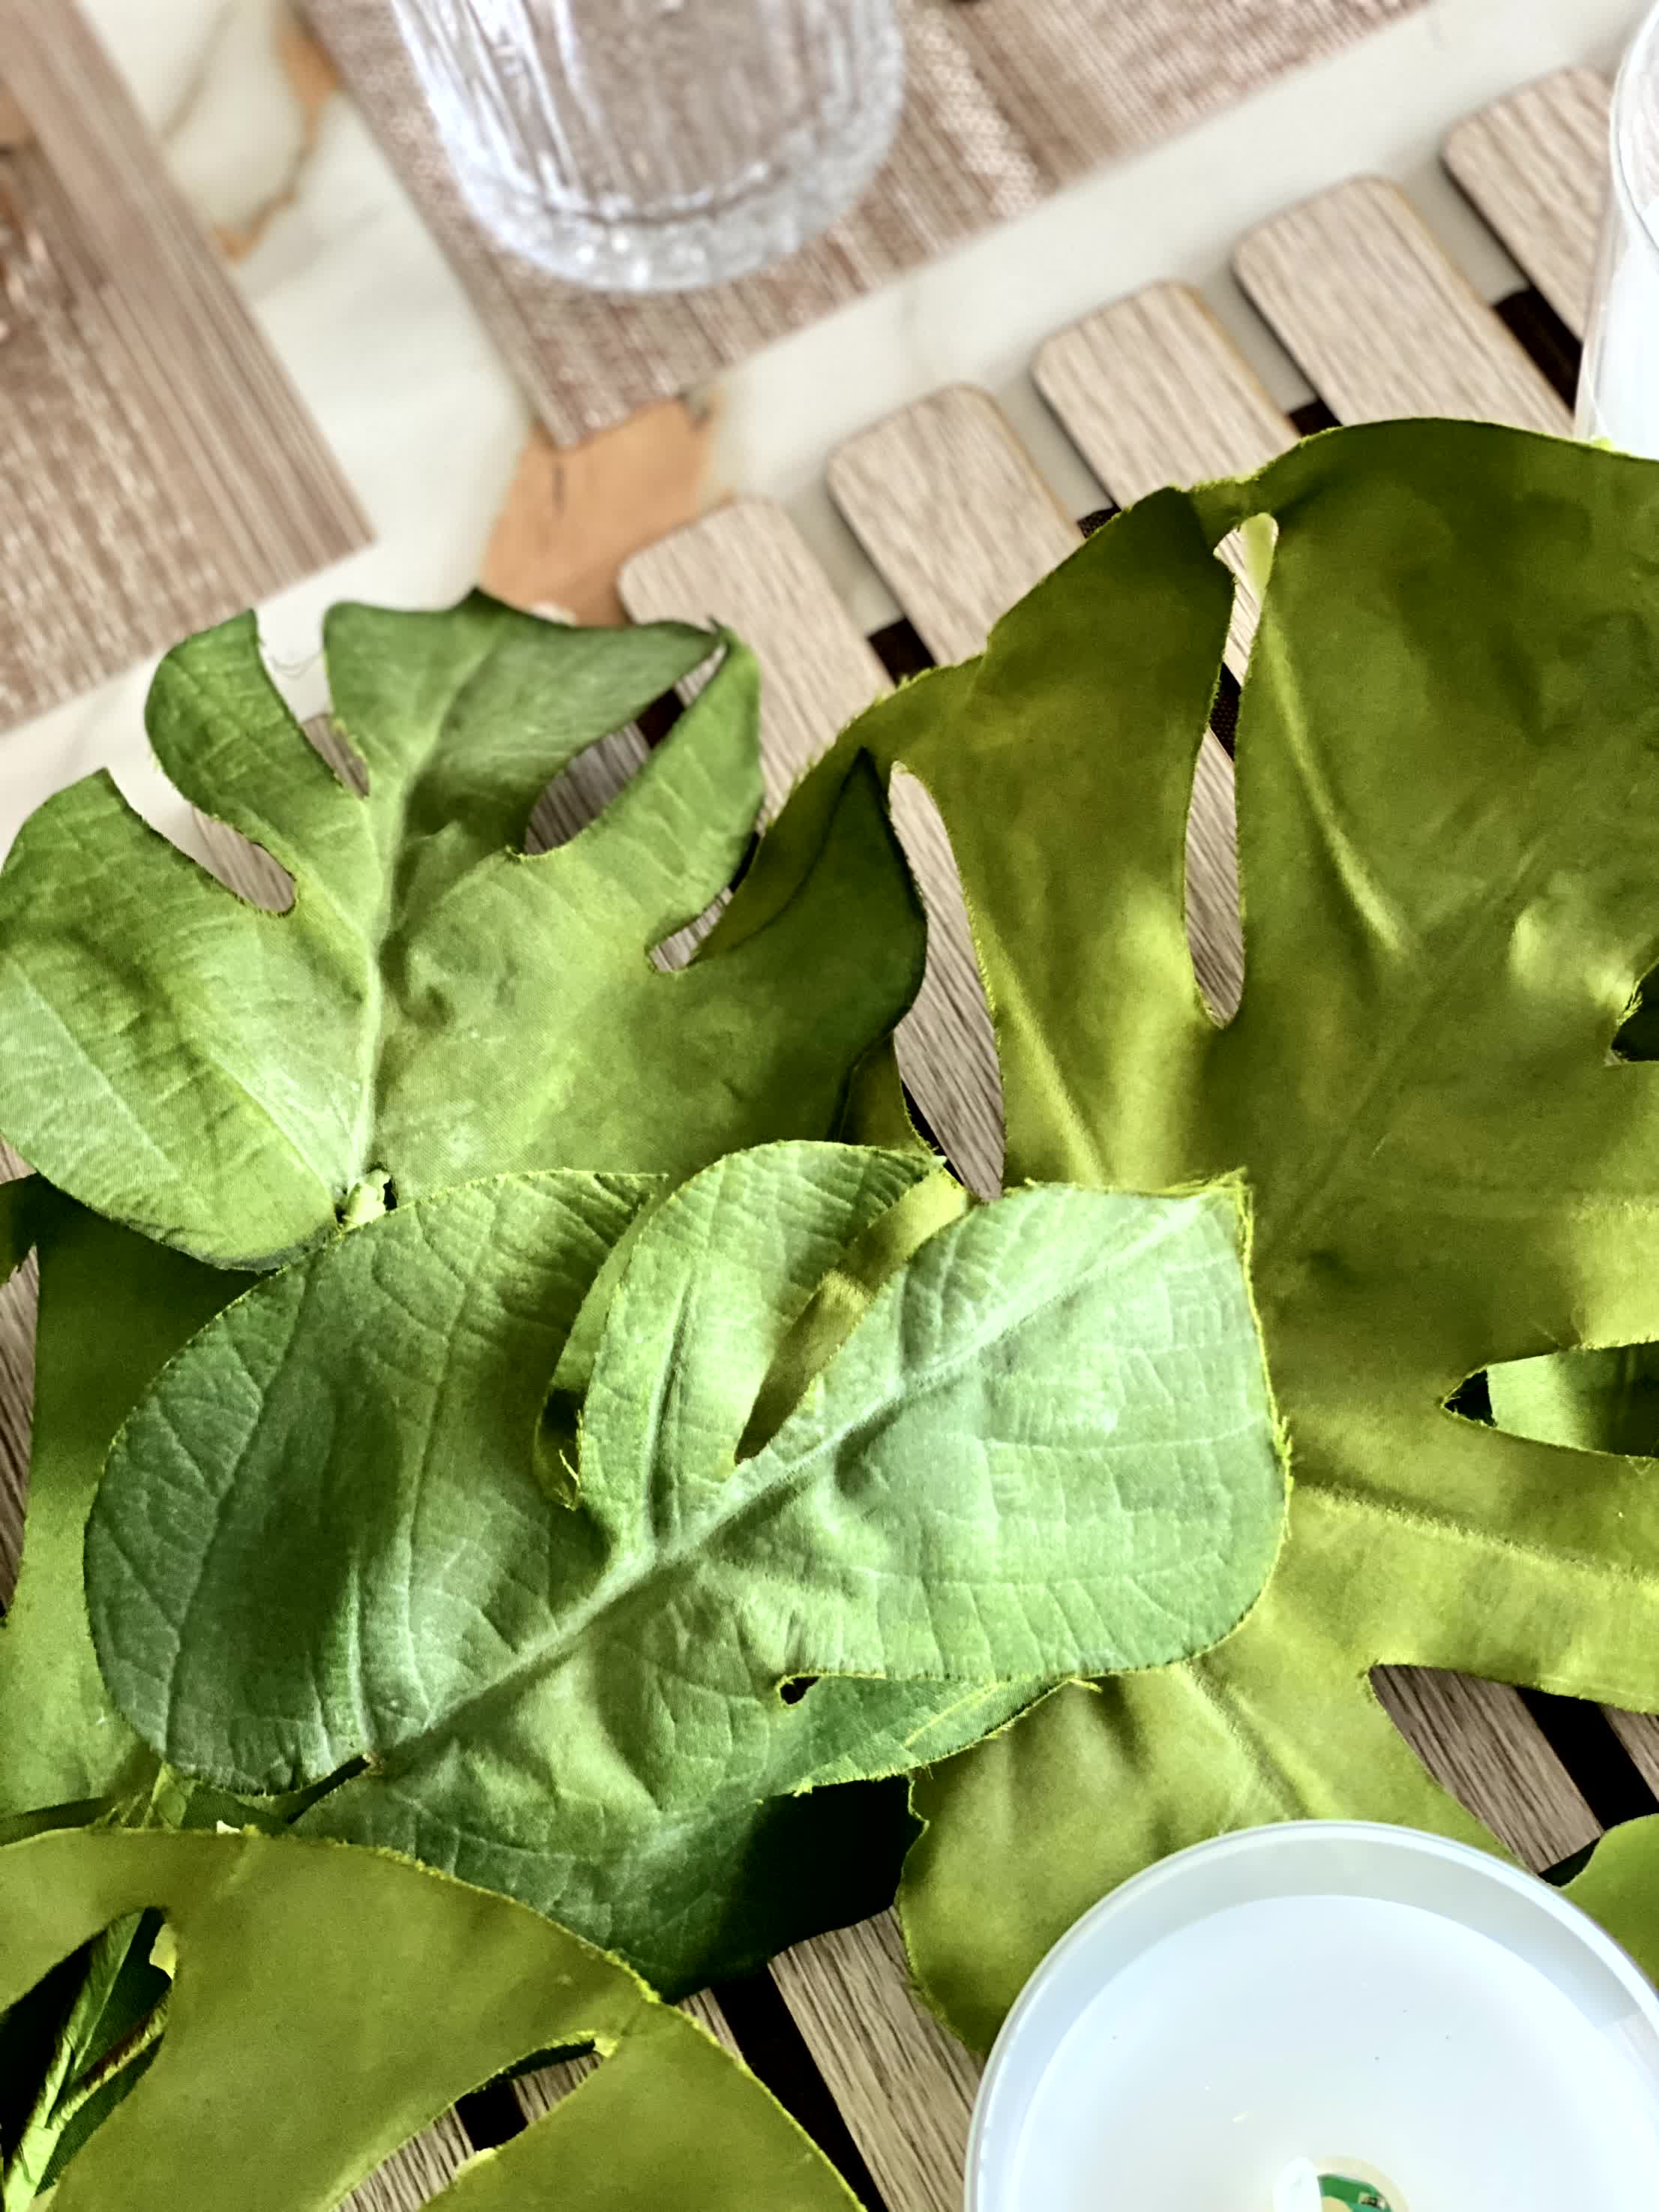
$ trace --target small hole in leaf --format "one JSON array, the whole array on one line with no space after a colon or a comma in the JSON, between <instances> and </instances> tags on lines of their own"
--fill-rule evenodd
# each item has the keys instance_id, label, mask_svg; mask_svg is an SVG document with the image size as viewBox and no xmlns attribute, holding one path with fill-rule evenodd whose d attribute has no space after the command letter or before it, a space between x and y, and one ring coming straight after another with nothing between
<instances>
[{"instance_id":1,"label":"small hole in leaf","mask_svg":"<svg viewBox=\"0 0 1659 2212\"><path fill-rule=\"evenodd\" d=\"M782 1703L792 1707L799 1704L816 1684L817 1677L799 1677L788 1679L781 1685L780 1696Z\"/></svg>"}]
</instances>

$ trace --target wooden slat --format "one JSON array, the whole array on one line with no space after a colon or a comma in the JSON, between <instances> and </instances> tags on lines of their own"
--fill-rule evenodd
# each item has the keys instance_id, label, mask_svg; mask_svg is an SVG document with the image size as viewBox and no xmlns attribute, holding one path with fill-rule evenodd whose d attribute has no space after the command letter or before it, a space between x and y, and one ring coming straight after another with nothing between
<instances>
[{"instance_id":1,"label":"wooden slat","mask_svg":"<svg viewBox=\"0 0 1659 2212\"><path fill-rule=\"evenodd\" d=\"M1585 331L1608 174L1609 87L1605 78L1587 69L1571 69L1552 74L1508 95L1458 125L1444 141L1444 165L1569 329L1582 338Z\"/></svg>"},{"instance_id":2,"label":"wooden slat","mask_svg":"<svg viewBox=\"0 0 1659 2212\"><path fill-rule=\"evenodd\" d=\"M531 2122L549 2112L604 2063L597 2056L586 2055L544 2068L520 2078L514 2086L519 2104ZM741 2058L741 2052L723 2012L714 1997L705 1994L686 1999L681 2008L700 2021L725 2047Z\"/></svg>"},{"instance_id":3,"label":"wooden slat","mask_svg":"<svg viewBox=\"0 0 1659 2212\"><path fill-rule=\"evenodd\" d=\"M882 664L843 609L818 565L781 509L764 501L743 500L718 509L631 558L623 568L620 582L623 605L633 619L724 622L742 635L761 661L764 678L763 733L767 816L773 814L836 734L888 688Z\"/></svg>"},{"instance_id":4,"label":"wooden slat","mask_svg":"<svg viewBox=\"0 0 1659 2212\"><path fill-rule=\"evenodd\" d=\"M1532 361L1444 253L1396 185L1379 178L1358 178L1311 198L1251 231L1236 251L1235 266L1241 281L1333 411L1346 422L1425 414L1504 422L1552 434L1571 429L1570 411Z\"/></svg>"},{"instance_id":5,"label":"wooden slat","mask_svg":"<svg viewBox=\"0 0 1659 2212\"><path fill-rule=\"evenodd\" d=\"M1161 487L1252 472L1294 443L1297 434L1202 300L1186 286L1160 283L1099 310L1049 339L1036 356L1033 380L1115 503L1126 506ZM1226 657L1235 677L1243 681L1260 606L1244 571L1242 544L1235 537L1221 547L1239 580ZM1229 914L1237 911L1236 855L1229 783L1227 840L1216 859L1229 872ZM1231 779L1231 767L1210 763L1206 773Z\"/></svg>"},{"instance_id":6,"label":"wooden slat","mask_svg":"<svg viewBox=\"0 0 1659 2212\"><path fill-rule=\"evenodd\" d=\"M398 2151L345 2200L340 2212L416 2212L451 2183L476 2153L457 2116L452 2112L442 2118Z\"/></svg>"},{"instance_id":7,"label":"wooden slat","mask_svg":"<svg viewBox=\"0 0 1659 2212\"><path fill-rule=\"evenodd\" d=\"M1659 1716L1634 1713L1607 1706L1606 1715L1649 1788L1659 1797Z\"/></svg>"},{"instance_id":8,"label":"wooden slat","mask_svg":"<svg viewBox=\"0 0 1659 2212\"><path fill-rule=\"evenodd\" d=\"M1125 504L1165 483L1247 472L1294 442L1295 431L1205 304L1183 287L1160 284L1102 309L1047 343L1036 364L1039 387L1113 499ZM1426 1669L1380 1668L1374 1677L1380 1698L1430 1771L1528 1863L1538 1868L1556 1863L1597 1833L1595 1819L1514 1689Z\"/></svg>"},{"instance_id":9,"label":"wooden slat","mask_svg":"<svg viewBox=\"0 0 1659 2212\"><path fill-rule=\"evenodd\" d=\"M1601 1826L1528 1712L1518 1692L1506 1686L1434 1669L1379 1667L1371 1678L1380 1700L1437 1781L1480 1818L1525 1865L1541 1872L1596 1839Z\"/></svg>"},{"instance_id":10,"label":"wooden slat","mask_svg":"<svg viewBox=\"0 0 1659 2212\"><path fill-rule=\"evenodd\" d=\"M1048 339L1037 354L1034 374L1037 386L1115 502L1127 505L1169 483L1186 484L1252 471L1294 443L1297 433L1205 302L1187 286L1160 283L1098 310Z\"/></svg>"},{"instance_id":11,"label":"wooden slat","mask_svg":"<svg viewBox=\"0 0 1659 2212\"><path fill-rule=\"evenodd\" d=\"M976 2062L911 1996L902 1936L891 1914L799 1946L774 1962L775 1976L890 2212L958 2212L970 2116L981 2069Z\"/></svg>"},{"instance_id":12,"label":"wooden slat","mask_svg":"<svg viewBox=\"0 0 1659 2212\"><path fill-rule=\"evenodd\" d=\"M939 660L958 659L979 651L994 622L1080 544L1080 532L1061 509L988 395L957 386L916 403L842 447L830 463L830 479L835 498L931 651ZM1187 864L1188 933L1199 979L1212 1007L1224 1018L1237 1006L1243 979L1231 762L1212 736L1201 746L1188 827Z\"/></svg>"},{"instance_id":13,"label":"wooden slat","mask_svg":"<svg viewBox=\"0 0 1659 2212\"><path fill-rule=\"evenodd\" d=\"M634 618L725 621L755 649L764 675L763 720L769 810L773 811L843 726L887 689L884 671L786 515L770 503L745 501L716 512L628 562L620 579L623 602ZM982 1196L1000 1190L1003 1146L1000 1087L994 1047L955 863L932 803L915 787L896 781L892 814L928 912L928 972L919 1000L898 1033L900 1066L928 1123L967 1182Z\"/></svg>"},{"instance_id":14,"label":"wooden slat","mask_svg":"<svg viewBox=\"0 0 1659 2212\"><path fill-rule=\"evenodd\" d=\"M1059 503L988 394L971 387L954 386L934 393L844 442L830 460L828 475L833 497L885 577L935 660L952 663L980 652L994 622L1080 544L1079 527Z\"/></svg>"}]
</instances>

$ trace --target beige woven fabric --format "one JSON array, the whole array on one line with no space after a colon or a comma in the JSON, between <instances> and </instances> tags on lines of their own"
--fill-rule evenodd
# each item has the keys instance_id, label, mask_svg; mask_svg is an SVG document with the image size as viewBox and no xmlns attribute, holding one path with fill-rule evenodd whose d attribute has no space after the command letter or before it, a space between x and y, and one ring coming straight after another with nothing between
<instances>
[{"instance_id":1,"label":"beige woven fabric","mask_svg":"<svg viewBox=\"0 0 1659 2212\"><path fill-rule=\"evenodd\" d=\"M570 441L652 401L683 392L780 335L805 324L995 222L1019 215L1085 171L1169 135L1291 69L1414 10L1423 0L905 0L911 74L908 112L893 155L860 209L822 239L765 274L701 293L635 301L575 292L494 246L465 210L414 82L386 0L307 0L308 13L556 438Z\"/></svg>"},{"instance_id":2,"label":"beige woven fabric","mask_svg":"<svg viewBox=\"0 0 1659 2212\"><path fill-rule=\"evenodd\" d=\"M88 27L69 0L0 0L0 57L15 106L0 157L0 731L355 550L368 534L350 489L216 257L165 177L160 155Z\"/></svg>"}]
</instances>

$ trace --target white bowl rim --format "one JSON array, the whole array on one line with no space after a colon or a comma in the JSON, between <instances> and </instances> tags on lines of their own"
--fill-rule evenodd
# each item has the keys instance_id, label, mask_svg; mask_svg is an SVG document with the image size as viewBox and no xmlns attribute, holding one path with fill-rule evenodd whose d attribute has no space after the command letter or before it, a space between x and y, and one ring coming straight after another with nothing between
<instances>
[{"instance_id":1,"label":"white bowl rim","mask_svg":"<svg viewBox=\"0 0 1659 2212\"><path fill-rule=\"evenodd\" d=\"M1194 1864L1273 1847L1275 1839L1334 1846L1364 1844L1444 1860L1510 1889L1572 1933L1626 1988L1637 2010L1659 2034L1659 1993L1626 1950L1563 1891L1514 1863L1473 1845L1415 1828L1378 1822L1311 1819L1253 1826L1200 1841L1169 1855L1121 1883L1081 1916L1047 1953L1024 1986L994 2040L975 2103L968 2143L963 2191L965 2212L1000 2212L980 2190L981 2154L988 2131L994 2124L997 2092L1024 2024L1073 1952L1087 1944L1099 1926L1158 1886L1188 1878Z\"/></svg>"}]
</instances>

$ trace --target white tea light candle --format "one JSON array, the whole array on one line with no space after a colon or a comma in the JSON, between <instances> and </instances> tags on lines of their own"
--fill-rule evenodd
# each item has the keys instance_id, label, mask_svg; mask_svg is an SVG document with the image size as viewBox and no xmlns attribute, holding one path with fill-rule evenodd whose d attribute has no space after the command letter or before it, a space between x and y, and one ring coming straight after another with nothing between
<instances>
[{"instance_id":1,"label":"white tea light candle","mask_svg":"<svg viewBox=\"0 0 1659 2212\"><path fill-rule=\"evenodd\" d=\"M967 2177L968 2212L1312 2212L1377 2202L1394 2212L1555 2212L1659 2200L1659 2000L1630 1960L1578 1910L1547 1885L1479 1851L1410 1831L1348 1823L1297 1823L1246 1832L1180 1854L1126 1885L1079 1923L1037 1971L999 2037L976 2106Z\"/></svg>"}]
</instances>

